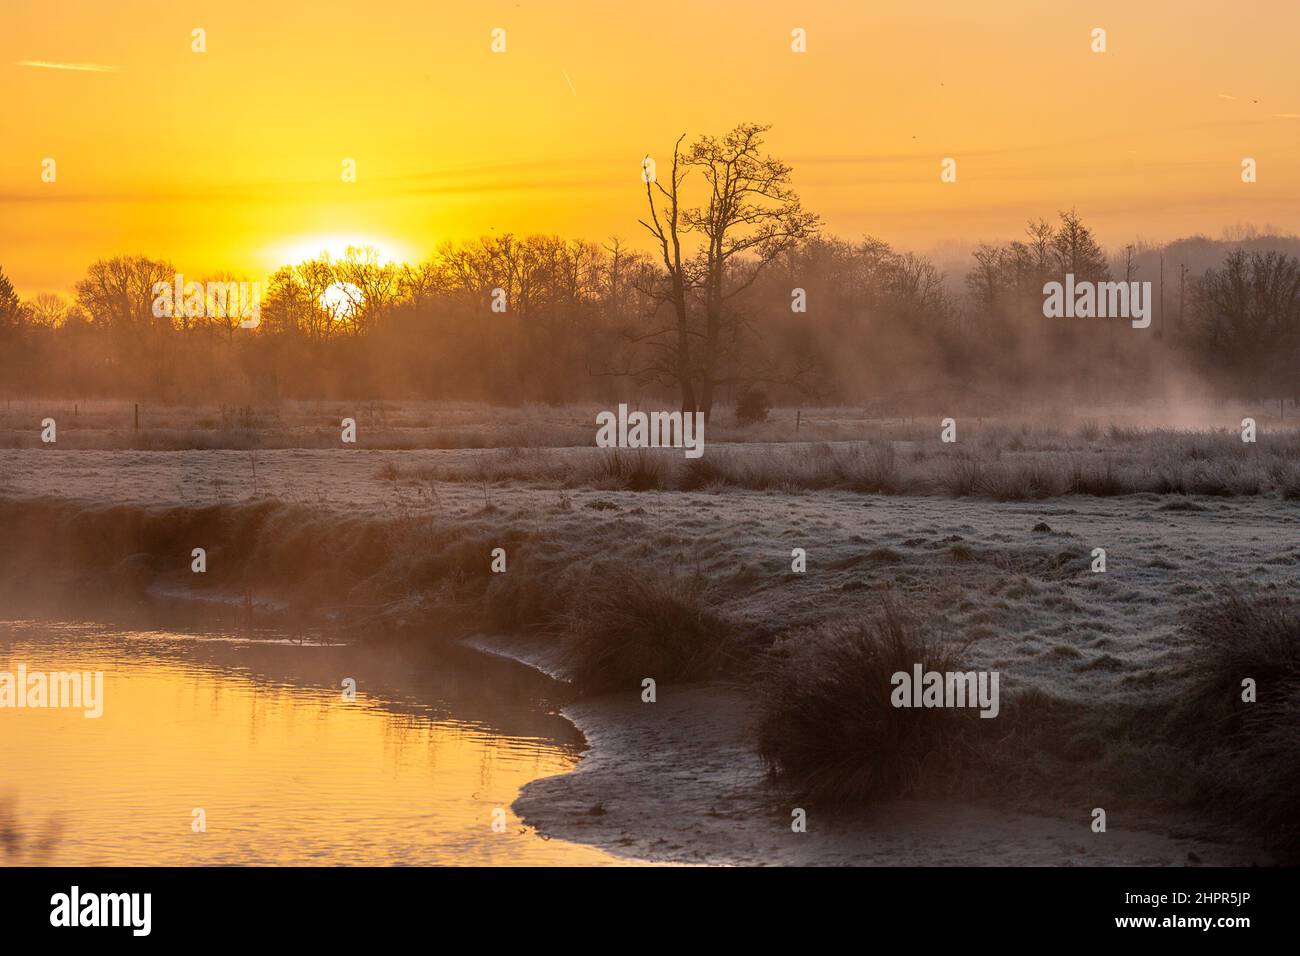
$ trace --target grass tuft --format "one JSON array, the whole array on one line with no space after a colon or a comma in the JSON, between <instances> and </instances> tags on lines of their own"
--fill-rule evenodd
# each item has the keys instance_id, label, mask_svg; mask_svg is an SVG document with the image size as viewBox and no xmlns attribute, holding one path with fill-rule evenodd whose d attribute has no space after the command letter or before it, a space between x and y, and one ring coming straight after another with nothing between
<instances>
[{"instance_id":1,"label":"grass tuft","mask_svg":"<svg viewBox=\"0 0 1300 956\"><path fill-rule=\"evenodd\" d=\"M1187 626L1192 638L1192 689L1174 715L1170 728L1192 755L1205 779L1203 796L1214 809L1270 837L1270 841L1293 857L1300 856L1300 721L1300 602L1286 595L1257 591L1223 593L1215 603L1198 610ZM1256 702L1243 701L1243 680L1255 681Z\"/></svg>"},{"instance_id":2,"label":"grass tuft","mask_svg":"<svg viewBox=\"0 0 1300 956\"><path fill-rule=\"evenodd\" d=\"M976 711L945 708L896 708L891 704L892 675L920 663L924 670L957 671L955 653L945 644L928 637L921 622L887 602L876 616L864 622L836 622L784 639L771 648L760 666L759 687L763 699L758 738L759 752L780 780L784 777L803 799L820 804L859 808L873 801L910 794L930 785L931 778L949 775L964 746L961 729Z\"/></svg>"},{"instance_id":3,"label":"grass tuft","mask_svg":"<svg viewBox=\"0 0 1300 956\"><path fill-rule=\"evenodd\" d=\"M712 596L701 579L629 567L601 566L580 586L558 624L564 634L567 668L576 686L585 693L619 690L638 693L644 678L653 678L657 684L698 680L736 672L745 657L737 626L712 608Z\"/></svg>"}]
</instances>

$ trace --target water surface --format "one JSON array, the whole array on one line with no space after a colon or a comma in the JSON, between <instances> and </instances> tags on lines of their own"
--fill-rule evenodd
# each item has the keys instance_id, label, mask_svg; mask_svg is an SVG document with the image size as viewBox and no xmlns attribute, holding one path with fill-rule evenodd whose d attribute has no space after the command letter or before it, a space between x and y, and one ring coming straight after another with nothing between
<instances>
[{"instance_id":1,"label":"water surface","mask_svg":"<svg viewBox=\"0 0 1300 956\"><path fill-rule=\"evenodd\" d=\"M541 838L508 809L523 783L572 769L582 741L546 697L550 686L526 669L456 650L412 657L381 650L157 631L123 631L96 625L0 621L0 670L103 671L104 716L88 720L80 710L0 708L0 863L42 863L54 865L353 864L585 864L619 862L594 848ZM343 679L356 679L357 700L343 700ZM207 832L194 832L195 809L204 810ZM505 832L493 830L494 810L504 810Z\"/></svg>"}]
</instances>

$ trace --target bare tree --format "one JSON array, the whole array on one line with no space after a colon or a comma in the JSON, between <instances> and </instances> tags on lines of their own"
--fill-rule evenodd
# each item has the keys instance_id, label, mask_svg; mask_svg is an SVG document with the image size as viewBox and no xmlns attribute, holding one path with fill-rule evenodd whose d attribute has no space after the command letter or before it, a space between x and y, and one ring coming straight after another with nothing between
<instances>
[{"instance_id":1,"label":"bare tree","mask_svg":"<svg viewBox=\"0 0 1300 956\"><path fill-rule=\"evenodd\" d=\"M76 284L77 302L95 325L106 330L114 358L119 369L134 366L145 366L155 391L161 392L169 372L170 333L174 330L172 315L153 315L154 287L158 283L174 284L176 271L170 263L137 255L98 260L88 268L86 276Z\"/></svg>"},{"instance_id":2,"label":"bare tree","mask_svg":"<svg viewBox=\"0 0 1300 956\"><path fill-rule=\"evenodd\" d=\"M61 325L69 310L69 304L62 296L52 293L44 292L38 294L26 303L26 310L32 324L44 328L53 329Z\"/></svg>"},{"instance_id":3,"label":"bare tree","mask_svg":"<svg viewBox=\"0 0 1300 956\"><path fill-rule=\"evenodd\" d=\"M687 296L695 282L687 257L683 256L682 237L691 229L679 194L688 166L681 153L683 133L674 145L669 183L666 188L657 175L649 175L647 159L642 162L650 220L639 220L655 240L666 273L666 283L654 296L660 303L671 305L674 325L666 329L652 331L638 338L663 351L651 364L649 371L675 380L680 388L682 412L692 412L698 409L691 355L692 332L690 328ZM665 334L672 336L669 342L658 341Z\"/></svg>"},{"instance_id":4,"label":"bare tree","mask_svg":"<svg viewBox=\"0 0 1300 956\"><path fill-rule=\"evenodd\" d=\"M87 274L75 287L78 302L95 323L125 333L155 326L171 328L171 317L154 317L152 310L154 298L153 288L156 283L174 283L175 269L170 263L141 256L118 256L108 259L98 260L87 269Z\"/></svg>"},{"instance_id":5,"label":"bare tree","mask_svg":"<svg viewBox=\"0 0 1300 956\"><path fill-rule=\"evenodd\" d=\"M344 257L334 263L335 282L351 302L350 316L352 331L356 334L363 334L390 309L398 292L400 275L395 265L382 262L380 252L372 246L347 246Z\"/></svg>"},{"instance_id":6,"label":"bare tree","mask_svg":"<svg viewBox=\"0 0 1300 956\"><path fill-rule=\"evenodd\" d=\"M1300 260L1275 251L1249 253L1239 248L1230 253L1221 269L1209 269L1193 287L1193 301L1197 324L1196 343L1208 368L1233 386L1251 390L1254 397L1296 395L1300 388L1296 370L1300 365Z\"/></svg>"},{"instance_id":7,"label":"bare tree","mask_svg":"<svg viewBox=\"0 0 1300 956\"><path fill-rule=\"evenodd\" d=\"M728 309L728 301L751 286L764 269L785 251L815 234L819 221L817 215L805 211L791 184L792 167L762 152L763 136L770 126L743 122L720 139L704 135L692 146L687 165L699 169L710 190L707 205L686 212L685 221L705 238L700 270L705 319L699 381L700 389L698 406L708 420L712 410L715 386L724 380L723 363L728 354L734 359L740 317ZM742 381L746 376L735 367L727 381Z\"/></svg>"},{"instance_id":8,"label":"bare tree","mask_svg":"<svg viewBox=\"0 0 1300 956\"><path fill-rule=\"evenodd\" d=\"M1090 231L1084 224L1076 212L1059 212L1060 224L1052 240L1052 248L1061 274L1073 273L1077 280L1097 281L1109 279L1109 267L1104 253Z\"/></svg>"}]
</instances>

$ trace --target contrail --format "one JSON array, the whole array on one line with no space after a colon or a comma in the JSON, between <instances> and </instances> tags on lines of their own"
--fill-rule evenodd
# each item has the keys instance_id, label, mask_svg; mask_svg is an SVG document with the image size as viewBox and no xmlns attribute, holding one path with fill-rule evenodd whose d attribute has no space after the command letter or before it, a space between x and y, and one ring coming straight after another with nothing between
<instances>
[{"instance_id":1,"label":"contrail","mask_svg":"<svg viewBox=\"0 0 1300 956\"><path fill-rule=\"evenodd\" d=\"M72 63L68 64L43 61L17 61L17 65L38 68L91 72L117 72L118 68L114 66L95 64L78 64Z\"/></svg>"},{"instance_id":2,"label":"contrail","mask_svg":"<svg viewBox=\"0 0 1300 956\"><path fill-rule=\"evenodd\" d=\"M568 84L571 91L576 99L577 95L576 89L573 84L566 71L562 70L562 74Z\"/></svg>"}]
</instances>

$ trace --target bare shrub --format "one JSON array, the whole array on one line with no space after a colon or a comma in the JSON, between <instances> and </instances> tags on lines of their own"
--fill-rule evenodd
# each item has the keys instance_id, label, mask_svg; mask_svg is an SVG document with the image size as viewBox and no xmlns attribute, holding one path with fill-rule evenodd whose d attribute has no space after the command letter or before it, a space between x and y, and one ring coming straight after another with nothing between
<instances>
[{"instance_id":1,"label":"bare shrub","mask_svg":"<svg viewBox=\"0 0 1300 956\"><path fill-rule=\"evenodd\" d=\"M748 389L738 399L735 409L735 418L738 425L751 425L766 422L770 411L770 402L766 393L760 389Z\"/></svg>"}]
</instances>

